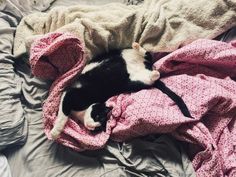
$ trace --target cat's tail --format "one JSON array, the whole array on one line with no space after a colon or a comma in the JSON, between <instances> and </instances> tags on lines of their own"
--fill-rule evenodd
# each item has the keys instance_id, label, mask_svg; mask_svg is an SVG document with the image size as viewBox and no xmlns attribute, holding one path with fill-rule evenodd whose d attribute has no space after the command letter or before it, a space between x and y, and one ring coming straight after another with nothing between
<instances>
[{"instance_id":1,"label":"cat's tail","mask_svg":"<svg viewBox=\"0 0 236 177\"><path fill-rule=\"evenodd\" d=\"M185 117L194 118L191 115L189 110L187 106L181 97L174 92L165 85L161 80L157 80L154 84L154 88L155 87L160 90L165 94L171 98L178 106L181 111Z\"/></svg>"}]
</instances>

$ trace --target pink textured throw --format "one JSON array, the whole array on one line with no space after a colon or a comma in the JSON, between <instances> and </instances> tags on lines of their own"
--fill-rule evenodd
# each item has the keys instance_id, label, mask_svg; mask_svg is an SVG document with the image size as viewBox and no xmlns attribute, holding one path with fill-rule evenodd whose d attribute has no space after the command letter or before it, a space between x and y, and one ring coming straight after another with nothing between
<instances>
[{"instance_id":1,"label":"pink textured throw","mask_svg":"<svg viewBox=\"0 0 236 177\"><path fill-rule=\"evenodd\" d=\"M178 107L170 98L157 89L145 90L130 94L120 94L109 99L106 104L113 107L107 125L106 132L94 134L84 128L81 124L70 119L67 123L63 132L57 140L59 142L78 151L102 148L110 138L117 141L124 141L134 137L141 136L153 133L170 133L178 139L189 143L189 154L192 159L193 165L198 177L236 176L236 158L235 154L236 138L236 82L231 79L236 76L236 42L228 43L210 40L198 40L156 61L155 66L163 75L163 82L176 93L182 97L189 109L194 119L187 118L183 116ZM57 78L53 84L48 99L44 102L43 111L45 132L49 139L51 138L49 133L56 118L60 100L61 92L81 71L85 62L83 59L83 48L79 40L67 33L51 33L35 41L31 49L31 60L33 73L38 77L49 78ZM38 64L43 60L42 56L47 56L54 66L48 63Z\"/></svg>"}]
</instances>

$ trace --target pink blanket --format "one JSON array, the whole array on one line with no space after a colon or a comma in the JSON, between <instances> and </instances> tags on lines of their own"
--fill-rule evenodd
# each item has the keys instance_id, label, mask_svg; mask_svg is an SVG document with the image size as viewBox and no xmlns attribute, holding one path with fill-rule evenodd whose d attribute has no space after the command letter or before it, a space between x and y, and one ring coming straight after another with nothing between
<instances>
[{"instance_id":1,"label":"pink blanket","mask_svg":"<svg viewBox=\"0 0 236 177\"><path fill-rule=\"evenodd\" d=\"M182 97L189 109L194 119L190 119L183 116L178 107L170 98L157 89L145 90L130 94L123 94L110 98L106 104L113 107L107 125L106 132L94 134L84 128L81 124L70 119L66 125L64 131L57 140L60 143L79 151L90 149L98 149L103 147L110 138L116 141L124 141L136 137L154 133L169 133L188 144L188 152L198 176L202 177L231 176L236 176L236 158L235 154L236 140L236 82L231 79L236 76L236 42L228 43L210 40L198 40L156 61L155 66L163 75L162 81L175 92ZM45 102L43 107L45 132L49 139L51 138L49 133L56 118L61 94L61 92L76 76L82 70L83 64L83 49L79 40L73 37L75 43L63 42L71 34L64 34L56 33L51 33L42 38L47 41L47 47L42 44L42 39L36 40L31 49L31 62L35 61L34 66L41 61L41 56L45 53L53 61L60 71L64 71L69 70L65 74L61 73L52 86L48 99ZM49 78L45 72L38 72L43 69L40 67L32 67L33 71L38 77ZM63 69L64 65L58 64L60 60L67 61L67 68ZM77 56L80 54L75 60L68 59L72 56ZM58 54L63 51L63 56ZM71 60L74 66L70 65ZM53 56L57 56L56 61Z\"/></svg>"}]
</instances>

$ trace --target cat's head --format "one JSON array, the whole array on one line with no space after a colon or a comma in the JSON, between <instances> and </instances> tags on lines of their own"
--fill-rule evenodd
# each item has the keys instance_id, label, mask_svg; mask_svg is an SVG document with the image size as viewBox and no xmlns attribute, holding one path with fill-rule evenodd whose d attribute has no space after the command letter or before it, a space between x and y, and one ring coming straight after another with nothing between
<instances>
[{"instance_id":1,"label":"cat's head","mask_svg":"<svg viewBox=\"0 0 236 177\"><path fill-rule=\"evenodd\" d=\"M108 119L108 114L111 110L112 109L108 107L104 104L106 103L96 103L92 105L92 107L90 115L92 119L96 122L100 122L101 126L95 128L95 132L103 130L104 132L106 128L106 124Z\"/></svg>"}]
</instances>

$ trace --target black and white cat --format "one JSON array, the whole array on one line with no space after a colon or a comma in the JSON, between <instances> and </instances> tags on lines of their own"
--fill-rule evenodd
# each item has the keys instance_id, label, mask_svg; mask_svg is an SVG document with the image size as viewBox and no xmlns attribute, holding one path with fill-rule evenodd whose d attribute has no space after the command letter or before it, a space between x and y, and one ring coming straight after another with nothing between
<instances>
[{"instance_id":1,"label":"black and white cat","mask_svg":"<svg viewBox=\"0 0 236 177\"><path fill-rule=\"evenodd\" d=\"M105 101L109 98L117 94L135 92L143 89L147 89L152 87L156 87L169 96L175 101L179 103L178 105L185 116L191 117L186 105L181 98L164 85L164 83L159 80L160 74L157 70L152 70L153 61L151 53L142 48L138 43L133 43L132 48L130 49L118 50L114 50L96 57L91 60L85 67L72 86L64 91L62 95L57 118L54 126L51 131L51 135L53 139L57 138L63 130L69 115L81 122L88 130L97 130L105 128L107 120L107 114L111 109L105 106Z\"/></svg>"}]
</instances>

